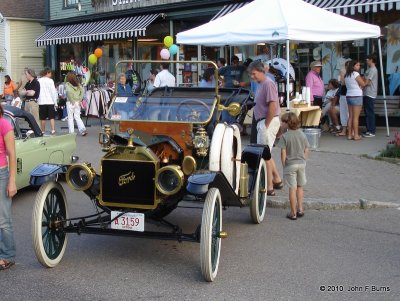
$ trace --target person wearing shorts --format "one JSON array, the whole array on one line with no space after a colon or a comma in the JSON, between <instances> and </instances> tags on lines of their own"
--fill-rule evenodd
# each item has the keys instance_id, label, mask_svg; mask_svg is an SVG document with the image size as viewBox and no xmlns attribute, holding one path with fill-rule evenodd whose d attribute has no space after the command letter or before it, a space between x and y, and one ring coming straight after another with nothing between
<instances>
[{"instance_id":1,"label":"person wearing shorts","mask_svg":"<svg viewBox=\"0 0 400 301\"><path fill-rule=\"evenodd\" d=\"M261 61L255 61L249 64L248 70L252 80L256 81L259 84L256 92L255 99L256 104L254 108L254 113L257 125L257 143L269 146L271 153L275 140L276 136L280 127L280 122L279 117L280 113L280 109L277 85L265 74L264 65ZM274 189L280 189L284 186L275 164L274 160L272 158L266 161L267 169L267 195L272 196L276 195Z\"/></svg>"},{"instance_id":2,"label":"person wearing shorts","mask_svg":"<svg viewBox=\"0 0 400 301\"><path fill-rule=\"evenodd\" d=\"M351 60L346 68L346 73L344 77L347 90L346 97L347 102L349 111L348 130L348 140L361 140L361 136L359 134L359 118L363 103L363 89L366 85L364 80L362 76L360 76L360 62L356 60Z\"/></svg>"},{"instance_id":3,"label":"person wearing shorts","mask_svg":"<svg viewBox=\"0 0 400 301\"><path fill-rule=\"evenodd\" d=\"M54 82L52 78L52 70L47 67L40 73L42 77L38 79L40 86L40 93L38 99L40 124L42 132L45 133L46 120L49 119L51 127L51 134L53 135L56 133L55 128L55 117L57 105L58 97L58 91L56 90Z\"/></svg>"},{"instance_id":4,"label":"person wearing shorts","mask_svg":"<svg viewBox=\"0 0 400 301\"><path fill-rule=\"evenodd\" d=\"M307 183L305 170L309 147L308 141L305 135L301 129L299 129L301 123L295 113L289 112L282 115L282 128L287 131L283 134L277 145L281 150L281 159L283 167L283 176L285 184L289 187L289 193L290 211L287 215L288 219L295 220L299 217L303 217L304 215L303 201L304 197L304 191L303 186Z\"/></svg>"}]
</instances>

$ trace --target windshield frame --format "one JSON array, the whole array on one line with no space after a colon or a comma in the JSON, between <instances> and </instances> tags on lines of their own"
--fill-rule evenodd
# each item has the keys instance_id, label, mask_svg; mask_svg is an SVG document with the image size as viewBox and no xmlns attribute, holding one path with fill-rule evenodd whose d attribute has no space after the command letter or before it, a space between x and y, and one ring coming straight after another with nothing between
<instances>
[{"instance_id":1,"label":"windshield frame","mask_svg":"<svg viewBox=\"0 0 400 301\"><path fill-rule=\"evenodd\" d=\"M137 122L157 122L203 124L209 123L218 110L220 102L220 97L218 91L218 81L216 81L215 87L211 88L187 87L160 87L150 93L145 89L131 96L117 96L116 89L112 95L110 106L106 118L111 121L116 122L122 121ZM218 79L218 67L213 61L190 61L134 60L123 60L116 63L115 70L119 70L119 66L124 64L134 66L137 68L142 64L153 64L170 63L177 68L183 64L206 64L215 68L215 78ZM186 115L187 120L179 119L179 114L174 118L170 118L173 114L174 110L181 110L182 103L186 102L192 106L192 111ZM157 119L155 112L153 117L137 114L137 111L144 110L151 111L151 106L163 111ZM181 89L189 92L185 95L174 96L172 91L169 96L167 92L163 94L159 92L165 89L165 91L174 90L181 91ZM205 91L206 96L204 98L196 96L196 91ZM207 105L209 112L206 118L204 112ZM170 110L169 116L164 110ZM160 117L167 114L168 118ZM197 112L193 107L200 109ZM117 71L115 80L117 84ZM189 95L193 93L193 96ZM202 105L196 105L202 103Z\"/></svg>"}]
</instances>

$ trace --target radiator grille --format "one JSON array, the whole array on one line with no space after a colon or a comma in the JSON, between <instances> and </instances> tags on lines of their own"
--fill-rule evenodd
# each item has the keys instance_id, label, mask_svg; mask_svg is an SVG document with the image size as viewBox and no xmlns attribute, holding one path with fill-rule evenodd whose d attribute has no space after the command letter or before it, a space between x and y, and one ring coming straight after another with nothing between
<instances>
[{"instance_id":1,"label":"radiator grille","mask_svg":"<svg viewBox=\"0 0 400 301\"><path fill-rule=\"evenodd\" d=\"M102 162L101 187L101 202L108 205L114 204L117 206L119 205L125 207L136 207L131 205L143 205L150 206L155 205L155 184L154 182L156 170L156 166L154 162L148 161L125 161L109 159L104 159Z\"/></svg>"}]
</instances>

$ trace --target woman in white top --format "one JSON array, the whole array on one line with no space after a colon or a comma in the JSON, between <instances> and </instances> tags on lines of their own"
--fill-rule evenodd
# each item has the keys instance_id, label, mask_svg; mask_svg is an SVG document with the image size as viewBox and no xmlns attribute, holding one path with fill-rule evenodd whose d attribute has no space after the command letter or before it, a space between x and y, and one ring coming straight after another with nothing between
<instances>
[{"instance_id":1,"label":"woman in white top","mask_svg":"<svg viewBox=\"0 0 400 301\"><path fill-rule=\"evenodd\" d=\"M360 62L356 60L351 60L346 68L345 81L347 90L346 97L347 102L349 111L348 130L348 140L360 140L361 138L358 131L359 122L359 118L362 107L363 101L363 93L362 89L365 85L363 78L359 75L360 67Z\"/></svg>"}]
</instances>

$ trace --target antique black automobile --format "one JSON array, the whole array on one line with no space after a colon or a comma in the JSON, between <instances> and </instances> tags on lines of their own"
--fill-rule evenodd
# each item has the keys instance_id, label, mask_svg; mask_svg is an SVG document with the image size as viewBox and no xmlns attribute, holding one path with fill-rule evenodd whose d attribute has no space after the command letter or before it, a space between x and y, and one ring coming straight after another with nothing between
<instances>
[{"instance_id":1,"label":"antique black automobile","mask_svg":"<svg viewBox=\"0 0 400 301\"><path fill-rule=\"evenodd\" d=\"M31 176L31 183L41 186L36 198L33 215L33 242L37 258L45 267L54 267L62 259L66 246L68 233L92 233L199 242L201 271L206 281L213 281L217 275L221 246L221 239L227 236L222 227L222 209L231 206L249 206L251 219L255 223L259 223L264 219L266 203L266 160L270 159L269 148L261 145L242 146L239 128L253 102L249 91L242 89L228 89L188 87L160 87L149 93L146 88L136 95L125 96L115 95L108 113L108 119L112 121L112 126L105 126L99 136L99 142L105 155L101 158L101 171L97 173L89 163L79 163L63 166L47 171L46 165ZM191 233L185 235L179 227L164 218L184 200L204 203L201 224ZM90 216L72 218L68 215L66 194L59 182L63 180L73 189L85 193L98 210ZM167 231L152 231L146 227L149 221L166 226ZM138 64L149 63L142 61L122 61L116 67L124 71L124 64ZM192 64L206 64L215 66L213 62L186 62Z\"/></svg>"}]
</instances>

